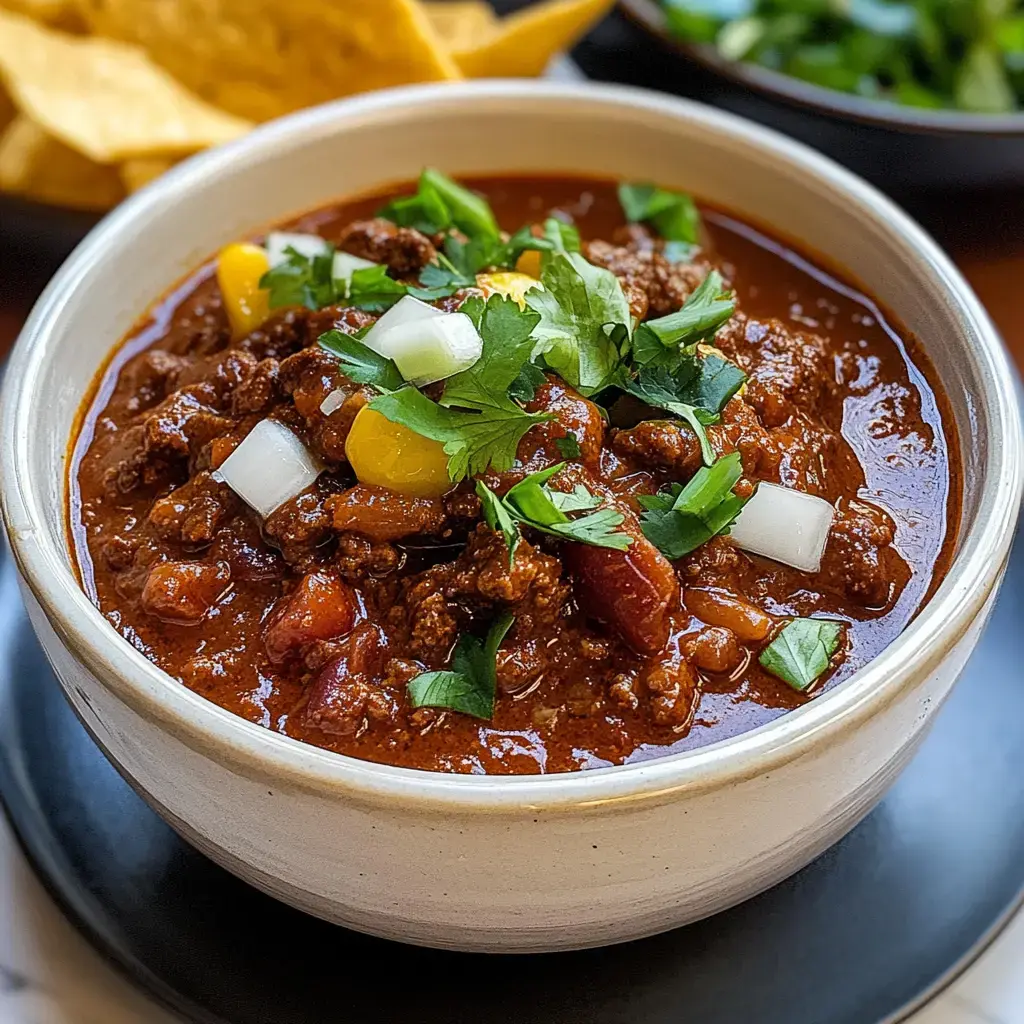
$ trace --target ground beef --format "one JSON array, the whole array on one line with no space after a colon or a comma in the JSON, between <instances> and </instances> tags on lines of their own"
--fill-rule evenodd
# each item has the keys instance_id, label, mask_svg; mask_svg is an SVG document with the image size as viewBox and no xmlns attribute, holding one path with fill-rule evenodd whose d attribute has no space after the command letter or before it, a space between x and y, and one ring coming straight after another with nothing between
<instances>
[{"instance_id":1,"label":"ground beef","mask_svg":"<svg viewBox=\"0 0 1024 1024\"><path fill-rule=\"evenodd\" d=\"M438 498L417 498L399 494L386 489L363 484L359 484L329 498L326 506L333 517L333 525L335 530L360 533L372 541L387 542L415 535L435 535L441 532L447 520L444 503Z\"/></svg>"},{"instance_id":2,"label":"ground beef","mask_svg":"<svg viewBox=\"0 0 1024 1024\"><path fill-rule=\"evenodd\" d=\"M227 485L213 479L209 472L201 472L163 498L155 502L150 511L147 521L162 539L195 547L211 543L220 527L239 506L239 500Z\"/></svg>"},{"instance_id":3,"label":"ground beef","mask_svg":"<svg viewBox=\"0 0 1024 1024\"><path fill-rule=\"evenodd\" d=\"M855 501L837 509L822 565L822 575L840 579L846 595L860 605L871 609L884 609L897 596L908 579L910 570L900 555L891 546L896 532L890 516L879 508L862 501Z\"/></svg>"},{"instance_id":4,"label":"ground beef","mask_svg":"<svg viewBox=\"0 0 1024 1024\"><path fill-rule=\"evenodd\" d=\"M823 399L832 397L836 391L835 361L827 343L820 336L793 331L777 320L753 320L738 314L718 332L714 344L751 376L749 401L759 413L766 427L779 426L790 415L794 406L807 413L819 413Z\"/></svg>"},{"instance_id":5,"label":"ground beef","mask_svg":"<svg viewBox=\"0 0 1024 1024\"><path fill-rule=\"evenodd\" d=\"M700 444L693 430L681 422L669 420L646 420L629 429L616 431L612 440L613 450L628 460L630 465L664 471L675 481L686 482L701 466L702 460Z\"/></svg>"},{"instance_id":6,"label":"ground beef","mask_svg":"<svg viewBox=\"0 0 1024 1024\"><path fill-rule=\"evenodd\" d=\"M621 280L634 315L660 317L679 309L693 290L702 282L708 271L709 267L685 263L672 263L653 247L634 239L623 246L601 241L584 242L583 253L590 262L610 270Z\"/></svg>"},{"instance_id":7,"label":"ground beef","mask_svg":"<svg viewBox=\"0 0 1024 1024\"><path fill-rule=\"evenodd\" d=\"M251 373L235 390L232 397L232 414L237 417L248 415L264 415L281 398L279 383L279 361L272 358L267 358L257 362Z\"/></svg>"},{"instance_id":8,"label":"ground beef","mask_svg":"<svg viewBox=\"0 0 1024 1024\"><path fill-rule=\"evenodd\" d=\"M337 246L341 250L374 262L386 264L390 272L399 278L417 275L423 268L437 259L437 252L431 240L415 229L398 227L386 220L377 218L350 224L337 240Z\"/></svg>"},{"instance_id":9,"label":"ground beef","mask_svg":"<svg viewBox=\"0 0 1024 1024\"><path fill-rule=\"evenodd\" d=\"M278 547L282 556L289 565L305 570L325 560L331 553L328 545L333 536L333 522L327 503L333 494L328 483L321 477L314 485L277 509L264 521L263 528L265 537Z\"/></svg>"}]
</instances>

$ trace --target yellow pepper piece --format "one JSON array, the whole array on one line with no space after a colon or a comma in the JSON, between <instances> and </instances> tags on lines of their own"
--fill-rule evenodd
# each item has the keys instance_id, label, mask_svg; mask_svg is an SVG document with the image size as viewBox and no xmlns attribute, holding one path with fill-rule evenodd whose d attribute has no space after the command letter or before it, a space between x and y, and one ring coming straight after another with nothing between
<instances>
[{"instance_id":1,"label":"yellow pepper piece","mask_svg":"<svg viewBox=\"0 0 1024 1024\"><path fill-rule=\"evenodd\" d=\"M392 422L375 410L364 406L355 417L346 441L345 453L360 483L378 486L412 497L435 497L446 493L453 485L448 474L448 458L441 443L418 434L403 425Z\"/></svg>"},{"instance_id":2,"label":"yellow pepper piece","mask_svg":"<svg viewBox=\"0 0 1024 1024\"><path fill-rule=\"evenodd\" d=\"M244 337L260 326L269 316L269 293L258 286L263 274L269 270L269 260L266 252L262 247L249 243L232 243L222 249L218 257L216 277L235 340Z\"/></svg>"},{"instance_id":3,"label":"yellow pepper piece","mask_svg":"<svg viewBox=\"0 0 1024 1024\"><path fill-rule=\"evenodd\" d=\"M539 279L541 275L541 252L537 250L526 250L520 256L516 263L515 269L518 272L534 278Z\"/></svg>"},{"instance_id":4,"label":"yellow pepper piece","mask_svg":"<svg viewBox=\"0 0 1024 1024\"><path fill-rule=\"evenodd\" d=\"M477 274L477 284L487 298L494 294L499 294L511 299L517 303L524 310L526 306L525 294L533 288L544 288L536 278L520 272L497 272Z\"/></svg>"}]
</instances>

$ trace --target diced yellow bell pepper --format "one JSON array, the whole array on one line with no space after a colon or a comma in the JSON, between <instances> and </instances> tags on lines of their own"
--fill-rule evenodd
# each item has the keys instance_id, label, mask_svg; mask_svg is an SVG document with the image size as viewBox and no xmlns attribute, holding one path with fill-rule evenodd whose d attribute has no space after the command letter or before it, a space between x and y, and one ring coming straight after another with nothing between
<instances>
[{"instance_id":1,"label":"diced yellow bell pepper","mask_svg":"<svg viewBox=\"0 0 1024 1024\"><path fill-rule=\"evenodd\" d=\"M239 339L257 329L270 315L268 291L259 288L259 281L269 268L267 252L262 247L249 243L232 243L222 249L218 256L217 267L217 279L234 338Z\"/></svg>"},{"instance_id":2,"label":"diced yellow bell pepper","mask_svg":"<svg viewBox=\"0 0 1024 1024\"><path fill-rule=\"evenodd\" d=\"M380 413L365 406L355 417L346 441L345 449L350 465L361 483L382 487L411 497L435 497L444 494L453 487L448 472L448 458L441 443L422 436L402 425L392 422Z\"/></svg>"},{"instance_id":3,"label":"diced yellow bell pepper","mask_svg":"<svg viewBox=\"0 0 1024 1024\"><path fill-rule=\"evenodd\" d=\"M499 294L511 299L517 303L521 309L525 309L526 303L525 294L533 288L543 288L539 280L534 277L518 272L496 272L477 274L477 285L483 292L486 299L495 294Z\"/></svg>"},{"instance_id":4,"label":"diced yellow bell pepper","mask_svg":"<svg viewBox=\"0 0 1024 1024\"><path fill-rule=\"evenodd\" d=\"M519 273L538 279L541 277L541 252L537 250L527 250L522 252L516 263L515 270Z\"/></svg>"}]
</instances>

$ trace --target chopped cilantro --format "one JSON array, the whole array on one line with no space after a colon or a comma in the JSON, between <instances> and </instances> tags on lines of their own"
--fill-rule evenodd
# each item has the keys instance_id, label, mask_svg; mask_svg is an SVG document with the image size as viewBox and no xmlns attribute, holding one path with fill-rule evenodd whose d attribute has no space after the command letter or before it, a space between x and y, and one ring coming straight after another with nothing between
<instances>
[{"instance_id":1,"label":"chopped cilantro","mask_svg":"<svg viewBox=\"0 0 1024 1024\"><path fill-rule=\"evenodd\" d=\"M622 183L618 189L619 200L627 220L634 223L647 221L657 230L661 237L669 241L696 244L699 238L700 216L692 197L687 194L666 190L650 184L638 183Z\"/></svg>"},{"instance_id":2,"label":"chopped cilantro","mask_svg":"<svg viewBox=\"0 0 1024 1024\"><path fill-rule=\"evenodd\" d=\"M471 367L449 378L439 403L435 403L411 386L373 400L370 406L393 422L401 423L417 433L443 443L449 458L449 474L453 482L491 469L506 470L512 466L520 439L534 424L551 419L550 414L527 413L508 396L509 388L529 359L533 345L532 331L538 317L501 295L494 295L486 302L475 296L462 305L461 311L471 317L481 336L484 347L480 359Z\"/></svg>"},{"instance_id":3,"label":"chopped cilantro","mask_svg":"<svg viewBox=\"0 0 1024 1024\"><path fill-rule=\"evenodd\" d=\"M436 169L426 168L421 172L416 195L393 200L377 214L401 226L411 227L431 235L454 228L458 229L470 238L487 238L497 241L501 232L486 200L460 185Z\"/></svg>"},{"instance_id":4,"label":"chopped cilantro","mask_svg":"<svg viewBox=\"0 0 1024 1024\"><path fill-rule=\"evenodd\" d=\"M831 658L838 646L844 625L840 622L808 618L797 618L790 621L759 656L759 661L763 668L800 692L808 690L829 667Z\"/></svg>"},{"instance_id":5,"label":"chopped cilantro","mask_svg":"<svg viewBox=\"0 0 1024 1024\"><path fill-rule=\"evenodd\" d=\"M573 225L553 216L544 221L544 239L551 244L552 250L558 252L581 252L581 239L579 230Z\"/></svg>"},{"instance_id":6,"label":"chopped cilantro","mask_svg":"<svg viewBox=\"0 0 1024 1024\"><path fill-rule=\"evenodd\" d=\"M510 384L507 392L510 398L520 402L526 403L533 400L539 387L545 383L546 377L543 369L530 361L524 364L516 378Z\"/></svg>"},{"instance_id":7,"label":"chopped cilantro","mask_svg":"<svg viewBox=\"0 0 1024 1024\"><path fill-rule=\"evenodd\" d=\"M324 250L311 259L290 246L285 249L286 260L264 273L259 282L259 287L268 291L270 309L292 306L303 306L315 310L334 303L338 294L332 274L334 247L326 243Z\"/></svg>"},{"instance_id":8,"label":"chopped cilantro","mask_svg":"<svg viewBox=\"0 0 1024 1024\"><path fill-rule=\"evenodd\" d=\"M547 486L547 481L565 467L563 462L529 475L509 490L503 498L499 498L481 481L476 482L477 492L483 503L485 518L490 527L502 531L508 545L511 563L519 538L519 523L565 540L625 551L633 541L630 535L618 529L624 521L624 515L613 507L602 506L602 498L591 493L580 483L569 494L553 490ZM582 511L589 513L572 520L567 513Z\"/></svg>"},{"instance_id":9,"label":"chopped cilantro","mask_svg":"<svg viewBox=\"0 0 1024 1024\"><path fill-rule=\"evenodd\" d=\"M623 349L627 347L631 315L618 278L608 270L593 266L577 252L552 252L546 257L542 275L543 289L533 289L526 294L527 306L541 317L533 335L537 343L535 354L542 354L547 364L570 384L586 395L593 394L608 384L623 359Z\"/></svg>"},{"instance_id":10,"label":"chopped cilantro","mask_svg":"<svg viewBox=\"0 0 1024 1024\"><path fill-rule=\"evenodd\" d=\"M461 635L452 654L451 669L422 673L407 684L410 702L413 707L437 707L446 708L486 720L493 717L497 686L496 675L496 657L499 646L514 622L514 615L505 612L493 621L484 641L468 633Z\"/></svg>"},{"instance_id":11,"label":"chopped cilantro","mask_svg":"<svg viewBox=\"0 0 1024 1024\"><path fill-rule=\"evenodd\" d=\"M387 310L408 292L407 286L387 276L387 266L379 265L373 267L357 269L352 273L349 284L347 302L353 306L372 312L382 312Z\"/></svg>"},{"instance_id":12,"label":"chopped cilantro","mask_svg":"<svg viewBox=\"0 0 1024 1024\"><path fill-rule=\"evenodd\" d=\"M739 454L734 452L719 459L709 467L702 467L685 486L676 483L655 495L638 496L638 500L645 510L641 517L641 524L645 536L670 560L681 558L718 534L726 533L748 499L739 498L732 490L743 472Z\"/></svg>"},{"instance_id":13,"label":"chopped cilantro","mask_svg":"<svg viewBox=\"0 0 1024 1024\"><path fill-rule=\"evenodd\" d=\"M633 341L633 353L635 361L642 365L654 364L672 366L682 349L712 337L735 313L736 305L733 294L724 289L721 275L712 269L679 310L666 316L645 322L637 327Z\"/></svg>"},{"instance_id":14,"label":"chopped cilantro","mask_svg":"<svg viewBox=\"0 0 1024 1024\"><path fill-rule=\"evenodd\" d=\"M664 409L684 419L694 431L700 443L704 462L710 466L715 459L705 428L717 421L721 411L746 380L746 375L732 364L714 355L703 356L683 355L674 373L661 366L642 367L635 378L623 377L617 382L623 390L651 406Z\"/></svg>"},{"instance_id":15,"label":"chopped cilantro","mask_svg":"<svg viewBox=\"0 0 1024 1024\"><path fill-rule=\"evenodd\" d=\"M354 382L373 386L383 392L395 391L403 387L405 382L393 361L379 354L361 342L359 335L350 335L337 330L332 330L320 335L317 343L327 351L339 358L344 373Z\"/></svg>"},{"instance_id":16,"label":"chopped cilantro","mask_svg":"<svg viewBox=\"0 0 1024 1024\"><path fill-rule=\"evenodd\" d=\"M581 456L581 450L578 439L574 434L569 433L561 437L555 438L555 444L564 459L575 459Z\"/></svg>"}]
</instances>

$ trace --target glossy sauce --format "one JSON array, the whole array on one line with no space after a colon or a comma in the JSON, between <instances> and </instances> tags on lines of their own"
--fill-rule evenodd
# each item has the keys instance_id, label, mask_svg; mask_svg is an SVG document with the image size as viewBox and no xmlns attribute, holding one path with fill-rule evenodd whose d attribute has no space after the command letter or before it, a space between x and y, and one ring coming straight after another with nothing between
<instances>
[{"instance_id":1,"label":"glossy sauce","mask_svg":"<svg viewBox=\"0 0 1024 1024\"><path fill-rule=\"evenodd\" d=\"M752 656L726 677L701 674L701 695L688 729L657 726L638 715L602 705L585 715L560 717L557 740L536 725L538 705L572 706L574 680L599 693L611 677L606 669L595 671L572 644L553 641L547 673L525 693L500 700L495 718L490 724L450 713L415 734L385 735L372 728L342 739L309 726L301 717L308 676L303 666L269 664L259 636L283 590L280 579L237 583L199 625L182 628L140 613L137 592L107 567L99 549L113 533L130 533L144 521L156 491L125 495L114 507L101 484L100 466L109 462L109 445L128 423L123 401L126 374L144 351L171 338L170 348L180 352L185 336L217 302L209 264L169 293L117 352L97 380L75 446L69 480L70 523L85 588L122 635L152 660L217 703L260 725L362 758L443 770L501 772L560 771L641 760L713 742L762 724L809 700L759 668ZM874 657L901 632L941 579L951 559L961 496L954 429L947 405L932 383L936 377L918 343L872 301L813 259L720 211L703 211L710 255L736 290L739 308L750 318L775 318L791 329L825 336L833 362L837 398L822 403L822 419L845 440L859 463L846 470L844 500L858 497L885 511L897 525L894 547L908 568L894 599L875 609L855 607L807 577L756 557L750 560L748 597L771 616L823 613L848 623L843 658L821 690L836 685ZM571 216L585 239L608 239L623 222L613 185L567 178L521 178L468 182L487 196L503 228L511 230L556 210ZM350 221L371 215L382 203L378 196L307 214L287 227L332 236ZM670 645L681 645L705 624L685 613L675 619ZM405 573L416 569L421 554L415 543L402 545ZM197 675L188 668L204 657L222 669ZM588 629L573 612L569 637Z\"/></svg>"}]
</instances>

